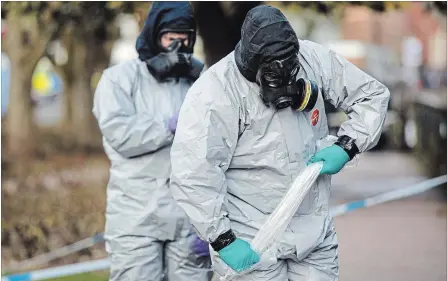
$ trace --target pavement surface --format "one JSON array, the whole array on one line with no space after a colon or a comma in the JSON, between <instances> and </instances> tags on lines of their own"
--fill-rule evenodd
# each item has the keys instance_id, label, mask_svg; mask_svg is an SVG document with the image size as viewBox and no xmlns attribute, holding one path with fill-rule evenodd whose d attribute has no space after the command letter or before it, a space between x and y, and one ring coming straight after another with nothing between
<instances>
[{"instance_id":1,"label":"pavement surface","mask_svg":"<svg viewBox=\"0 0 447 281\"><path fill-rule=\"evenodd\" d=\"M423 194L355 211L335 218L335 222L339 240L340 281L447 281L447 208L445 192L436 188ZM347 169L333 178L332 201L333 205L361 199L391 190L404 187L424 180L414 159L409 155L385 151L387 152L373 152L362 155L355 169Z\"/></svg>"}]
</instances>

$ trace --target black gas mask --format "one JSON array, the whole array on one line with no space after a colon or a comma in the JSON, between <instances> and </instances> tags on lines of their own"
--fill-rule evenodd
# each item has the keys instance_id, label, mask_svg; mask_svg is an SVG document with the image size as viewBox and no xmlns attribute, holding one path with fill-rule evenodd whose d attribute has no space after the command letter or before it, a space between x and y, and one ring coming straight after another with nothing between
<instances>
[{"instance_id":1,"label":"black gas mask","mask_svg":"<svg viewBox=\"0 0 447 281\"><path fill-rule=\"evenodd\" d=\"M188 52L184 52L189 48L185 46L186 39L176 39L165 49L165 53L176 54L178 60L174 64L170 72L171 76L182 77L186 77L192 66L192 53Z\"/></svg>"},{"instance_id":2,"label":"black gas mask","mask_svg":"<svg viewBox=\"0 0 447 281\"><path fill-rule=\"evenodd\" d=\"M261 97L265 105L268 106L272 105L278 110L286 108L290 106L293 109L299 111L309 111L314 107L318 97L318 87L315 82L301 78L296 80L300 67L297 53L290 56L282 60L277 60L261 65L258 70L256 78L257 83L260 85L261 93Z\"/></svg>"},{"instance_id":3,"label":"black gas mask","mask_svg":"<svg viewBox=\"0 0 447 281\"><path fill-rule=\"evenodd\" d=\"M157 40L158 45L160 52L167 52L171 51L173 45L178 40L182 42L182 44L178 50L179 53L190 54L192 54L196 39L195 33L194 29L179 29L167 28L163 28L159 33ZM174 40L173 44L171 44L168 48L163 47L161 44L161 38L165 33L170 33L185 34L187 38L180 39L182 38L178 38Z\"/></svg>"},{"instance_id":4,"label":"black gas mask","mask_svg":"<svg viewBox=\"0 0 447 281\"><path fill-rule=\"evenodd\" d=\"M188 32L181 30L163 30L159 38L158 42L160 53L146 61L148 68L151 73L159 82L163 82L167 80L167 78L178 78L182 77L190 79L194 81L198 78L204 66L204 64L192 57L193 48L195 40L195 34L192 29ZM183 33L188 34L188 38L177 38L166 48L161 45L161 36L167 32Z\"/></svg>"}]
</instances>

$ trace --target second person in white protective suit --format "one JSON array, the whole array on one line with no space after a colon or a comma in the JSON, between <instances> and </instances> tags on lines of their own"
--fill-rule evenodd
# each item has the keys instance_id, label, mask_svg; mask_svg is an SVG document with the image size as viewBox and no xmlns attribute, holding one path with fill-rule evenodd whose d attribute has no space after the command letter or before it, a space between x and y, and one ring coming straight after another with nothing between
<instances>
[{"instance_id":1,"label":"second person in white protective suit","mask_svg":"<svg viewBox=\"0 0 447 281\"><path fill-rule=\"evenodd\" d=\"M203 69L203 64L192 57L196 33L196 25L189 2L154 2L136 45L139 58L118 64L105 70L96 89L93 112L97 119L103 138L104 149L111 162L110 177L107 187L107 201L105 234L106 246L111 262L110 281L161 281L164 274L171 281L210 281L210 263L209 252L202 250L207 249L208 243L198 240L186 215L173 199L169 189L170 165L170 150L176 129L178 114L187 91Z\"/></svg>"},{"instance_id":2,"label":"second person in white protective suit","mask_svg":"<svg viewBox=\"0 0 447 281\"><path fill-rule=\"evenodd\" d=\"M238 271L245 270L259 261L259 256L251 248L249 244L268 217L278 205L298 174L311 162L324 161L321 174L309 192L280 240L276 254L277 262L243 276L239 280L295 280L329 281L338 280L338 242L328 205L331 185L331 175L339 172L347 162L357 154L372 148L378 141L386 115L390 94L386 87L354 66L342 57L316 43L298 39L288 21L278 9L268 6L258 6L248 12L242 27L241 39L234 51L206 71L190 89L180 112L179 125L171 152L172 163L171 188L175 199L186 212L195 228L202 238L209 241L214 250L212 259L215 272L222 276L228 267ZM324 105L325 100L344 110L349 118L340 128L336 144L317 152L315 143L329 134Z\"/></svg>"}]
</instances>

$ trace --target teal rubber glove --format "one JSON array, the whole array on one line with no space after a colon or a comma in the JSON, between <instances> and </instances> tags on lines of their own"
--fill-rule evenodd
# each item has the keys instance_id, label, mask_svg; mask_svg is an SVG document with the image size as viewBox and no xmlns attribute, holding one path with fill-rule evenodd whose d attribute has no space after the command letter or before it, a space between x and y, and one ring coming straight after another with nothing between
<instances>
[{"instance_id":1,"label":"teal rubber glove","mask_svg":"<svg viewBox=\"0 0 447 281\"><path fill-rule=\"evenodd\" d=\"M318 152L309 160L308 165L321 161L323 161L323 166L319 174L327 174L332 175L338 173L345 165L350 160L348 154L344 150L344 149L339 146L334 144L335 145L325 148Z\"/></svg>"},{"instance_id":2,"label":"teal rubber glove","mask_svg":"<svg viewBox=\"0 0 447 281\"><path fill-rule=\"evenodd\" d=\"M236 238L237 239L219 251L218 252L221 259L236 272L240 272L248 268L257 263L260 259L259 255L251 249L250 244L242 239Z\"/></svg>"}]
</instances>

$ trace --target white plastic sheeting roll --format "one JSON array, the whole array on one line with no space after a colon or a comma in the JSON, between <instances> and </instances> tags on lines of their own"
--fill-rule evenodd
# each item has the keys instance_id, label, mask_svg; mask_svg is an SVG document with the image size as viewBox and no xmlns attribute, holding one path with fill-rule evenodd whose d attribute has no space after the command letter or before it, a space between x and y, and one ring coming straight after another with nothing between
<instances>
[{"instance_id":1,"label":"white plastic sheeting roll","mask_svg":"<svg viewBox=\"0 0 447 281\"><path fill-rule=\"evenodd\" d=\"M317 162L306 167L297 177L288 191L279 204L260 229L254 238L251 244L252 249L258 253L261 257L261 261L245 271L238 273L230 268L228 267L226 274L219 279L222 281L230 281L237 277L248 273L262 266L276 262L275 251L276 247L272 247L280 239L304 198L315 182L323 166L323 162ZM270 249L273 251L266 251Z\"/></svg>"},{"instance_id":2,"label":"white plastic sheeting roll","mask_svg":"<svg viewBox=\"0 0 447 281\"><path fill-rule=\"evenodd\" d=\"M276 257L276 243L282 236L294 215L297 211L304 198L315 182L323 166L323 162L318 162L310 165L301 171L282 200L260 229L252 241L251 244L252 249L258 253L261 258L259 262L245 271L238 273L229 267L224 276L220 277L219 281L230 281L237 277L248 273L262 267L267 267L277 262ZM338 138L332 135L329 135L316 142L316 151L319 151L334 144ZM352 161L348 162L342 170L349 168L356 167L358 163L357 155Z\"/></svg>"},{"instance_id":3,"label":"white plastic sheeting roll","mask_svg":"<svg viewBox=\"0 0 447 281\"><path fill-rule=\"evenodd\" d=\"M310 165L299 174L290 188L277 207L262 226L251 243L252 249L258 253L262 253L280 238L284 233L292 218L296 213L304 198L315 182L323 165L323 162L319 162Z\"/></svg>"}]
</instances>

